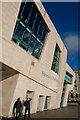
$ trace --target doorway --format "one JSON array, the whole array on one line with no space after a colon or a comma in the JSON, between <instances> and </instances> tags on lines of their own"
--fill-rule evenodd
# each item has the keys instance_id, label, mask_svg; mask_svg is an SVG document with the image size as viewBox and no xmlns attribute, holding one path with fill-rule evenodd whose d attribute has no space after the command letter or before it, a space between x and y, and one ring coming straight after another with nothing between
<instances>
[{"instance_id":1,"label":"doorway","mask_svg":"<svg viewBox=\"0 0 80 120\"><path fill-rule=\"evenodd\" d=\"M45 110L49 109L50 105L51 96L46 96L45 102L44 109Z\"/></svg>"},{"instance_id":2,"label":"doorway","mask_svg":"<svg viewBox=\"0 0 80 120\"><path fill-rule=\"evenodd\" d=\"M43 95L39 95L38 102L37 111L42 111L44 99L44 96Z\"/></svg>"},{"instance_id":3,"label":"doorway","mask_svg":"<svg viewBox=\"0 0 80 120\"><path fill-rule=\"evenodd\" d=\"M32 99L30 105L30 107L32 107L32 103L34 95L34 91L27 90L26 97L27 98L28 97Z\"/></svg>"}]
</instances>

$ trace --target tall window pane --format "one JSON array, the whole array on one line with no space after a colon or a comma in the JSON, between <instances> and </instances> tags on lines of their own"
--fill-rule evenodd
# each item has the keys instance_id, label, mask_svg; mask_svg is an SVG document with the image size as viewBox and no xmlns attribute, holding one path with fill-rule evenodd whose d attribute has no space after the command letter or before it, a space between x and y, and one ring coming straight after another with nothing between
<instances>
[{"instance_id":1,"label":"tall window pane","mask_svg":"<svg viewBox=\"0 0 80 120\"><path fill-rule=\"evenodd\" d=\"M26 42L24 41L23 40L20 46L24 49L27 50L28 48L28 46Z\"/></svg>"},{"instance_id":2,"label":"tall window pane","mask_svg":"<svg viewBox=\"0 0 80 120\"><path fill-rule=\"evenodd\" d=\"M35 33L37 34L38 28L40 23L40 19L39 16L37 16L34 28Z\"/></svg>"},{"instance_id":3,"label":"tall window pane","mask_svg":"<svg viewBox=\"0 0 80 120\"><path fill-rule=\"evenodd\" d=\"M39 58L41 52L42 46L37 42L36 42L33 55L34 56L37 58Z\"/></svg>"},{"instance_id":4,"label":"tall window pane","mask_svg":"<svg viewBox=\"0 0 80 120\"><path fill-rule=\"evenodd\" d=\"M51 69L57 73L58 73L59 61L60 51L58 46L56 44L56 47L53 60Z\"/></svg>"},{"instance_id":5,"label":"tall window pane","mask_svg":"<svg viewBox=\"0 0 80 120\"><path fill-rule=\"evenodd\" d=\"M28 51L32 56L33 52L35 43L35 39L32 37L31 37L28 49Z\"/></svg>"},{"instance_id":6,"label":"tall window pane","mask_svg":"<svg viewBox=\"0 0 80 120\"><path fill-rule=\"evenodd\" d=\"M33 6L32 11L30 16L29 23L30 27L32 28L33 25L35 20L36 12Z\"/></svg>"},{"instance_id":7,"label":"tall window pane","mask_svg":"<svg viewBox=\"0 0 80 120\"><path fill-rule=\"evenodd\" d=\"M23 32L24 34L24 29L22 25L17 22L15 31L12 39L13 39L13 41L17 43L18 45L22 42Z\"/></svg>"},{"instance_id":8,"label":"tall window pane","mask_svg":"<svg viewBox=\"0 0 80 120\"><path fill-rule=\"evenodd\" d=\"M23 38L23 41L27 43L28 44L31 36L29 32L27 31L26 30Z\"/></svg>"},{"instance_id":9,"label":"tall window pane","mask_svg":"<svg viewBox=\"0 0 80 120\"><path fill-rule=\"evenodd\" d=\"M41 37L42 37L41 40L42 38L42 42L44 42L45 38L47 32L45 28L44 29L44 30Z\"/></svg>"}]
</instances>

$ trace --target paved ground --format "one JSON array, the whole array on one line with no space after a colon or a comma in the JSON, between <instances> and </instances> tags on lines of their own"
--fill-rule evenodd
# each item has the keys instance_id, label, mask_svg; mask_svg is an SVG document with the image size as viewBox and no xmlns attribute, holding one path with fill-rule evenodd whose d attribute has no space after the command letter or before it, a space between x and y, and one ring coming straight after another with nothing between
<instances>
[{"instance_id":1,"label":"paved ground","mask_svg":"<svg viewBox=\"0 0 80 120\"><path fill-rule=\"evenodd\" d=\"M54 110L49 110L42 112L38 112L34 114L31 115L33 119L34 118L79 118L80 116L80 106L68 106L68 107L56 109Z\"/></svg>"},{"instance_id":2,"label":"paved ground","mask_svg":"<svg viewBox=\"0 0 80 120\"><path fill-rule=\"evenodd\" d=\"M49 119L52 118L50 119L58 118L70 118L70 120L71 120L71 118L74 120L73 118L75 118L75 120L76 120L77 117L77 120L80 120L80 106L67 106L69 107L62 108L51 110L47 110L43 112L38 112L34 114L31 114L31 118L32 120L37 119L38 120L44 118L42 119L46 118ZM11 118L6 118L8 119L4 118L1 120L11 120ZM17 120L24 120L24 119L25 118L21 118L19 119ZM27 120L27 118L25 119L25 120ZM16 120L16 119L12 119L15 120ZM63 120L64 120L65 119L63 119Z\"/></svg>"}]
</instances>

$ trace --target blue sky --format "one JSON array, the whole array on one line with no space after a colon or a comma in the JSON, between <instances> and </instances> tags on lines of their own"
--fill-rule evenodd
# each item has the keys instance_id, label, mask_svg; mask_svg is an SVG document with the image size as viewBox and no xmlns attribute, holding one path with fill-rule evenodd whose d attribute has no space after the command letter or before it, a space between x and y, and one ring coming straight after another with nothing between
<instances>
[{"instance_id":1,"label":"blue sky","mask_svg":"<svg viewBox=\"0 0 80 120\"><path fill-rule=\"evenodd\" d=\"M78 2L44 2L41 4L43 4L46 10L54 25L57 30L57 31L59 34L66 47L68 52L67 61L70 66L72 69L76 69L80 68L80 67L78 63Z\"/></svg>"}]
</instances>

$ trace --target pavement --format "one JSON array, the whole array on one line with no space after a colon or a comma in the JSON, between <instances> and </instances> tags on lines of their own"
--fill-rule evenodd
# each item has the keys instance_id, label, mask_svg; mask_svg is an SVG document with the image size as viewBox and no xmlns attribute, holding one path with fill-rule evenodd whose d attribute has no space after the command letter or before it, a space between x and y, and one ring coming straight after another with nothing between
<instances>
[{"instance_id":1,"label":"pavement","mask_svg":"<svg viewBox=\"0 0 80 120\"><path fill-rule=\"evenodd\" d=\"M56 119L62 119L60 120L64 119L63 120L67 118L67 119L74 120L80 120L80 105L72 105L74 106L70 105L69 106L61 108L50 110L46 110L42 112L38 112L33 114L31 114L31 118L29 119L34 120L38 120L47 119L45 120L50 119L48 120L53 119L51 120ZM17 118L19 119L13 118L2 118L2 120L28 120L28 118L21 117L23 118Z\"/></svg>"}]
</instances>

